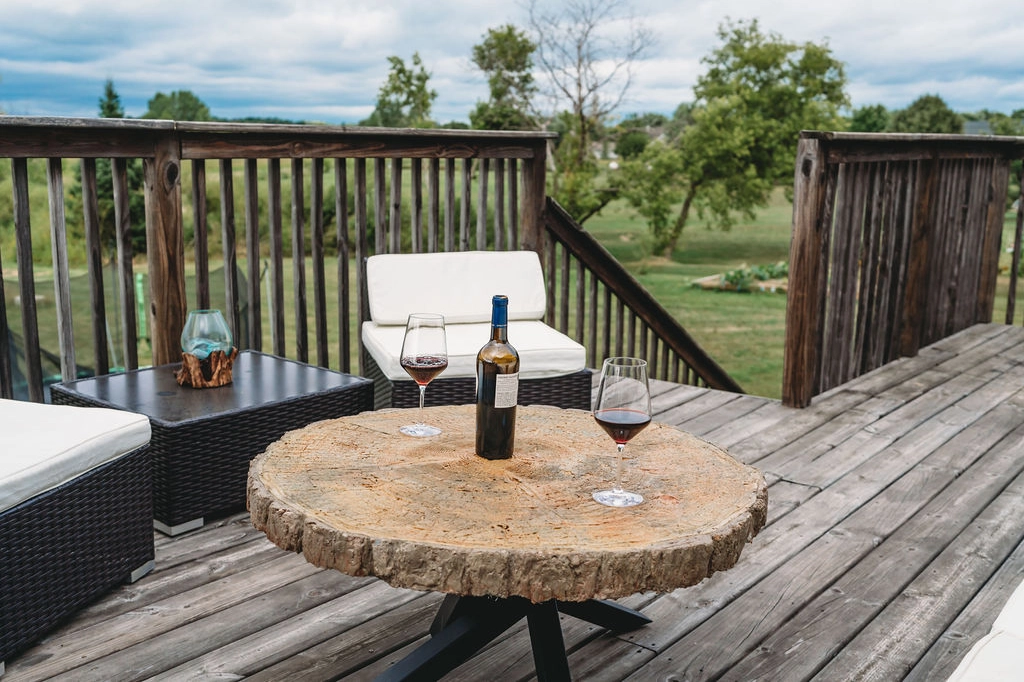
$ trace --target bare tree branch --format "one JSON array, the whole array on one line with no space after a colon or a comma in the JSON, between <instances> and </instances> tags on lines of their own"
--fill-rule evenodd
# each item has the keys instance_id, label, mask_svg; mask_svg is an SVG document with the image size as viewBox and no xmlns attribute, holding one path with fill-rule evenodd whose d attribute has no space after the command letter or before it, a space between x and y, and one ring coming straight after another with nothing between
<instances>
[{"instance_id":1,"label":"bare tree branch","mask_svg":"<svg viewBox=\"0 0 1024 682\"><path fill-rule=\"evenodd\" d=\"M547 90L556 106L551 116L558 117L567 110L571 113L566 134L561 137L556 153L549 156L553 163L559 163L559 170L551 175L553 195L582 222L605 206L617 193L614 188L598 188L595 183L598 175L590 141L606 117L621 104L632 82L634 66L654 40L652 34L631 15L628 0L566 0L560 9L553 9L537 0L527 0L528 20L537 47L536 60L547 78Z\"/></svg>"},{"instance_id":2,"label":"bare tree branch","mask_svg":"<svg viewBox=\"0 0 1024 682\"><path fill-rule=\"evenodd\" d=\"M568 100L574 115L586 112L598 118L606 117L620 105L632 82L634 64L653 43L653 34L626 12L628 5L626 0L570 0L561 11L542 10L539 0L530 0L528 8L529 25L536 38L538 62L550 80L551 88ZM625 37L617 37L611 29L624 23L626 29L617 31Z\"/></svg>"}]
</instances>

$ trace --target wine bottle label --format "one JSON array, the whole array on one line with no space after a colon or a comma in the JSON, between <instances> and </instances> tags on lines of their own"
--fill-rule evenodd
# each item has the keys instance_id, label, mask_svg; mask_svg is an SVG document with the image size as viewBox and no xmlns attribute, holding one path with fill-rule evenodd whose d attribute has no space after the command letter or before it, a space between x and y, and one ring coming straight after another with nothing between
<instances>
[{"instance_id":1,"label":"wine bottle label","mask_svg":"<svg viewBox=\"0 0 1024 682\"><path fill-rule=\"evenodd\" d=\"M494 408L504 408L515 407L517 404L519 376L518 372L511 374L499 374L496 376Z\"/></svg>"}]
</instances>

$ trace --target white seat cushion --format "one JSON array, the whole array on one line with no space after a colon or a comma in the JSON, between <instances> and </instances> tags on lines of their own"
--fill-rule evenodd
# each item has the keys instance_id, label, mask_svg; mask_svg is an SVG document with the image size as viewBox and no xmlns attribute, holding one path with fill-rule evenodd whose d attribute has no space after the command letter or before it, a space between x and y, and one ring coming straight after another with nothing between
<instances>
[{"instance_id":1,"label":"white seat cushion","mask_svg":"<svg viewBox=\"0 0 1024 682\"><path fill-rule=\"evenodd\" d=\"M950 677L948 682L991 682L1021 679L1021 673L1024 668L1024 638L1005 631L996 631L985 636L974 645Z\"/></svg>"},{"instance_id":2,"label":"white seat cushion","mask_svg":"<svg viewBox=\"0 0 1024 682\"><path fill-rule=\"evenodd\" d=\"M509 321L508 334L510 343L520 355L520 379L534 379L565 375L580 371L585 368L586 356L584 347L565 335L539 321L521 321ZM476 354L491 336L490 321L467 324L446 324L446 340L450 366L438 377L443 378L475 377ZM399 363L405 325L381 325L368 321L363 323L362 338L364 345L389 380L412 380Z\"/></svg>"},{"instance_id":3,"label":"white seat cushion","mask_svg":"<svg viewBox=\"0 0 1024 682\"><path fill-rule=\"evenodd\" d=\"M1024 639L1024 581L1017 587L1007 602L1003 607L993 624L992 631L1005 631Z\"/></svg>"},{"instance_id":4,"label":"white seat cushion","mask_svg":"<svg viewBox=\"0 0 1024 682\"><path fill-rule=\"evenodd\" d=\"M143 415L119 410L51 405L12 400L0 400L0 511L4 511L38 494L56 487L90 470L139 448L151 440L150 420Z\"/></svg>"},{"instance_id":5,"label":"white seat cushion","mask_svg":"<svg viewBox=\"0 0 1024 682\"><path fill-rule=\"evenodd\" d=\"M532 251L491 252L484 251L418 254L382 254L367 258L366 278L371 320L380 325L405 325L411 312L429 312L443 314L447 324L489 322L492 308L492 296L499 293L508 296L508 320L539 320L543 318L546 306L545 284L538 255Z\"/></svg>"},{"instance_id":6,"label":"white seat cushion","mask_svg":"<svg viewBox=\"0 0 1024 682\"><path fill-rule=\"evenodd\" d=\"M1024 668L1024 581L1015 590L994 621L990 633L976 643L961 662L949 679L950 682L974 682L1019 679Z\"/></svg>"}]
</instances>

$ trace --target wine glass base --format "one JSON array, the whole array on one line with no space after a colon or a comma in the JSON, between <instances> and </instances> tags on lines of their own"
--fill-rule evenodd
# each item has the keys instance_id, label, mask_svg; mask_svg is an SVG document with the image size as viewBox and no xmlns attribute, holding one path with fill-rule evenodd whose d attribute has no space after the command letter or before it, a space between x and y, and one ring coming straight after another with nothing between
<instances>
[{"instance_id":1,"label":"wine glass base","mask_svg":"<svg viewBox=\"0 0 1024 682\"><path fill-rule=\"evenodd\" d=\"M619 490L612 489L594 492L592 496L594 500L603 505L615 507L628 507L641 504L644 500L640 494Z\"/></svg>"},{"instance_id":2,"label":"wine glass base","mask_svg":"<svg viewBox=\"0 0 1024 682\"><path fill-rule=\"evenodd\" d=\"M424 424L413 424L400 427L400 432L406 435L420 437L435 436L441 434L441 429L437 427Z\"/></svg>"}]
</instances>

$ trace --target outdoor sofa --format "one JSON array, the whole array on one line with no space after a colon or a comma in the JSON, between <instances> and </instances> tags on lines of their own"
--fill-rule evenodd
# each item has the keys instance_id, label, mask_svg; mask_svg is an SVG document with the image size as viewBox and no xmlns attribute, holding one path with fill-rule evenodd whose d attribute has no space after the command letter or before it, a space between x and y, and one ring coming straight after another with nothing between
<instances>
[{"instance_id":1,"label":"outdoor sofa","mask_svg":"<svg viewBox=\"0 0 1024 682\"><path fill-rule=\"evenodd\" d=\"M490 338L491 299L496 293L508 296L508 339L520 356L519 404L546 404L566 408L591 409L592 372L586 368L585 347L544 323L547 299L543 273L538 255L532 251L468 251L464 252L374 255L366 261L366 289L370 318L362 326L364 374L375 381L375 408L418 406L419 389L399 363L407 316L416 312L441 313L445 319L449 367L426 387L426 406L475 403L475 361L477 352Z\"/></svg>"},{"instance_id":2,"label":"outdoor sofa","mask_svg":"<svg viewBox=\"0 0 1024 682\"><path fill-rule=\"evenodd\" d=\"M153 568L154 555L151 472L149 459L150 423L145 416L113 409L60 406L0 399L0 676L6 661L26 649L86 605L120 583L137 580Z\"/></svg>"}]
</instances>

